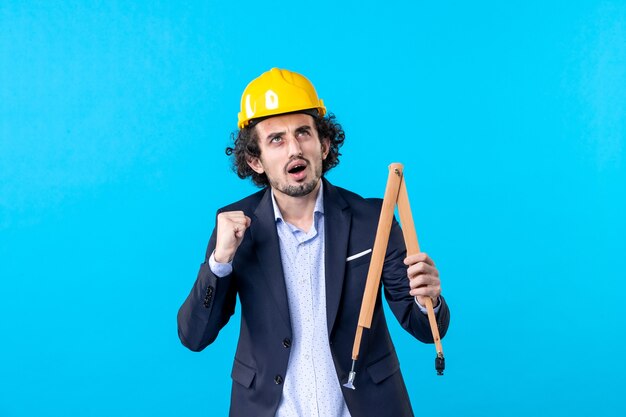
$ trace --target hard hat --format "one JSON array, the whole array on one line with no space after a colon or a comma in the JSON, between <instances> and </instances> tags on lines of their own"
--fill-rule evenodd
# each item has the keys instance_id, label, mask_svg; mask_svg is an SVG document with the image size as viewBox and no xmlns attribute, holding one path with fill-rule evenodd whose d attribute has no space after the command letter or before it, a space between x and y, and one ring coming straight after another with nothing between
<instances>
[{"instance_id":1,"label":"hard hat","mask_svg":"<svg viewBox=\"0 0 626 417\"><path fill-rule=\"evenodd\" d=\"M303 75L283 69L272 68L248 84L241 98L241 110L238 114L238 127L241 129L248 125L252 119L260 118L303 110L317 109L319 116L323 116L326 112L323 102L318 96L312 83Z\"/></svg>"}]
</instances>

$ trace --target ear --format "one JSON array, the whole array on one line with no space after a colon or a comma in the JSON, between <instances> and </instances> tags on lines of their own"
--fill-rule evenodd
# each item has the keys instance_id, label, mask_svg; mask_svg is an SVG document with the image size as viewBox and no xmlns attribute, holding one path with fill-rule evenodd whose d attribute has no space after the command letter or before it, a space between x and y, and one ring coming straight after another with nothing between
<instances>
[{"instance_id":1,"label":"ear","mask_svg":"<svg viewBox=\"0 0 626 417\"><path fill-rule=\"evenodd\" d=\"M322 159L325 160L329 153L330 149L330 140L329 138L325 138L321 140L322 152Z\"/></svg>"},{"instance_id":2,"label":"ear","mask_svg":"<svg viewBox=\"0 0 626 417\"><path fill-rule=\"evenodd\" d=\"M250 157L246 161L250 168L259 174L263 174L264 173L264 169L262 164L259 158L257 157Z\"/></svg>"}]
</instances>

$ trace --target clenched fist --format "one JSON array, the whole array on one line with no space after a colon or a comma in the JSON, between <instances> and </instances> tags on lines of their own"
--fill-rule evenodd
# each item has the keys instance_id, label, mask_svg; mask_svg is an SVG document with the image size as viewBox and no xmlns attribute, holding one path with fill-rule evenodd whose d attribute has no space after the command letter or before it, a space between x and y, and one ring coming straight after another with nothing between
<instances>
[{"instance_id":1,"label":"clenched fist","mask_svg":"<svg viewBox=\"0 0 626 417\"><path fill-rule=\"evenodd\" d=\"M251 220L243 211L231 211L218 214L217 219L217 234L216 247L214 253L214 258L217 263L226 263L231 261L243 239L246 229L250 226Z\"/></svg>"}]
</instances>

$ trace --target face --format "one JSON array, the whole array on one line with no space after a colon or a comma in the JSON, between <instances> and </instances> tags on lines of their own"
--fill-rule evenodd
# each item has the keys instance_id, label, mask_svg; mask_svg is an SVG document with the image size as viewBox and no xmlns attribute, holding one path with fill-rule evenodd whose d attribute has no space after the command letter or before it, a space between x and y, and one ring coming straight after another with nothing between
<instances>
[{"instance_id":1,"label":"face","mask_svg":"<svg viewBox=\"0 0 626 417\"><path fill-rule=\"evenodd\" d=\"M291 197L301 197L310 194L316 187L322 175L322 161L327 157L329 150L329 139L324 139L321 143L318 135L313 117L309 115L296 113L268 118L258 123L255 128L261 153L259 158L251 158L247 164L256 172L260 174L265 173L273 190Z\"/></svg>"}]
</instances>

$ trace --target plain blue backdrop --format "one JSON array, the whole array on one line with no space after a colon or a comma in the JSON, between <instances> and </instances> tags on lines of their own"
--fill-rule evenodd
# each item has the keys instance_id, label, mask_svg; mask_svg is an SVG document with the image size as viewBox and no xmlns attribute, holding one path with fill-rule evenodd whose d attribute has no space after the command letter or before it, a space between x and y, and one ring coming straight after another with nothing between
<instances>
[{"instance_id":1,"label":"plain blue backdrop","mask_svg":"<svg viewBox=\"0 0 626 417\"><path fill-rule=\"evenodd\" d=\"M334 183L371 197L382 197L389 163L403 162L420 244L437 262L452 313L451 329L443 342L447 360L446 376L437 378L433 369L434 347L415 342L393 322L392 331L416 414L424 416L626 416L624 397L626 310L622 293L626 288L626 1L403 2L49 1L1 0L0 9L0 416L226 416L230 392L230 373L239 324L236 315L214 343L201 353L186 351L176 336L176 312L192 285L214 223L215 210L256 190L231 172L224 150L235 127L241 92L249 81L274 66L305 73L348 133L340 165L328 175Z\"/></svg>"}]
</instances>

